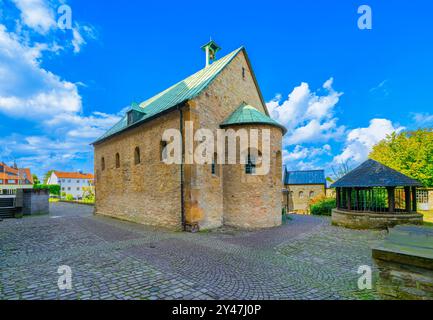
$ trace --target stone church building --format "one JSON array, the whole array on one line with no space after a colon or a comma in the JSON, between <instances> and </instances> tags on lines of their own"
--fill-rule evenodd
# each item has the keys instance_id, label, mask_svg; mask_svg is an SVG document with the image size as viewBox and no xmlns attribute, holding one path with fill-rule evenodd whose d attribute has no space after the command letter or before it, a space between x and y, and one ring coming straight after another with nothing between
<instances>
[{"instance_id":1,"label":"stone church building","mask_svg":"<svg viewBox=\"0 0 433 320\"><path fill-rule=\"evenodd\" d=\"M96 200L95 213L144 224L189 231L209 229L227 225L245 228L265 228L279 226L282 221L281 191L282 187L282 160L281 156L282 138L287 130L270 118L245 48L240 48L217 60L214 55L221 49L212 41L202 47L206 57L205 68L138 105L133 105L124 118L94 143ZM194 124L194 130L205 128L215 132L221 128L244 129L249 132L253 129L267 129L270 134L270 171L263 175L256 175L256 160L249 156L246 164L220 164L215 161L205 164L185 164L185 151L183 151L181 164L165 164L163 157L168 142L163 140L164 130L177 128L182 134L182 151L185 149L185 127L187 121ZM258 155L262 154L259 146Z\"/></svg>"}]
</instances>

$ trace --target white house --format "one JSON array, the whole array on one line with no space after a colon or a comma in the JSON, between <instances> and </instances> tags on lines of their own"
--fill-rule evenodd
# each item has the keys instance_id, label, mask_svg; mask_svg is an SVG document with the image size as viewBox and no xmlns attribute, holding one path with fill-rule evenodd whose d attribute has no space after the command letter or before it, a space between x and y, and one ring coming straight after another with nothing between
<instances>
[{"instance_id":1,"label":"white house","mask_svg":"<svg viewBox=\"0 0 433 320\"><path fill-rule=\"evenodd\" d=\"M76 199L81 199L83 196L83 187L90 187L94 186L94 175L78 172L66 172L54 171L48 180L47 185L60 185L61 189L61 193L65 193L67 195L72 195Z\"/></svg>"}]
</instances>

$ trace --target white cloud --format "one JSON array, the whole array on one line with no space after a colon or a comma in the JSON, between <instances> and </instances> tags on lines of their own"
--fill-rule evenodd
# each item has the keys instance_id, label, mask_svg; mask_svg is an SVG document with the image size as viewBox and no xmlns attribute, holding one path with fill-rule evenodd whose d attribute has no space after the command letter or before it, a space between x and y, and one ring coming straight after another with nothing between
<instances>
[{"instance_id":1,"label":"white cloud","mask_svg":"<svg viewBox=\"0 0 433 320\"><path fill-rule=\"evenodd\" d=\"M357 163L366 160L373 146L392 132L399 132L404 129L394 124L388 119L372 119L368 127L355 129L348 131L345 126L338 124L338 119L335 114L335 108L343 93L333 90L333 78L329 78L322 86L323 93L311 91L308 83L303 83L290 93L287 100L281 102L281 95L278 95L271 101L267 105L273 118L286 126L288 132L283 141L283 161L290 170L299 169L297 170L324 168L329 168L332 164L344 162L350 160ZM433 116L426 114L415 114L414 119L419 122L433 120ZM341 154L334 156L331 149L336 149L335 145L345 138ZM373 90L383 89L388 81L384 81ZM330 148L332 143L335 148ZM333 162L327 162L326 158Z\"/></svg>"},{"instance_id":2,"label":"white cloud","mask_svg":"<svg viewBox=\"0 0 433 320\"><path fill-rule=\"evenodd\" d=\"M331 156L331 146L325 142L341 138L345 132L345 127L338 124L338 120L335 116L335 108L343 93L333 90L333 78L329 78L322 86L322 89L314 92L310 90L310 86L304 82L294 88L288 96L287 100L281 101L283 97L279 94L271 101L267 103L271 116L285 126L288 131L283 140L283 161L290 170L298 169L299 170L320 168L320 161L325 156Z\"/></svg>"},{"instance_id":3,"label":"white cloud","mask_svg":"<svg viewBox=\"0 0 433 320\"><path fill-rule=\"evenodd\" d=\"M43 122L45 132L50 133L45 135L37 135L27 136L15 133L5 138L0 138L0 157L3 161L7 161L11 162L17 158L20 166L27 167L31 167L33 171L40 175L51 169L70 170L76 170L78 166L85 166L88 171L93 171L92 164L92 154L93 148L89 145L98 138L109 128L120 120L120 116L107 114L98 112L94 112L89 116L83 116L75 114L68 114L64 113Z\"/></svg>"},{"instance_id":4,"label":"white cloud","mask_svg":"<svg viewBox=\"0 0 433 320\"><path fill-rule=\"evenodd\" d=\"M85 86L82 82L71 83L41 66L46 52L53 52L58 55L63 49L72 47L75 53L79 52L88 38L96 39L96 32L91 26L75 23L72 33L72 42L56 39L56 31L65 34L63 30L56 28L54 18L53 2L40 0L13 0L20 12L20 17L16 17L16 27L13 32L7 29L6 24L0 23L0 78L8 81L0 81L0 116L27 120L26 125L31 131L40 130L44 135L25 136L25 130L10 128L10 136L0 138L0 158L5 161L17 160L20 165L30 167L39 174L48 169L73 169L75 161L82 168L84 159L87 167L91 171L92 155L92 147L88 145L120 119L118 115L95 112L89 115L84 114L82 100L78 88ZM42 33L44 41L40 43ZM34 122L33 128L29 123Z\"/></svg>"},{"instance_id":5,"label":"white cloud","mask_svg":"<svg viewBox=\"0 0 433 320\"><path fill-rule=\"evenodd\" d=\"M6 27L0 24L0 74L9 81L0 81L0 112L13 117L22 117L39 119L44 118L48 115L53 115L65 112L69 113L80 112L82 108L82 101L75 84L63 80L58 76L42 68L39 61L46 46L41 44L30 47L20 42L18 36L12 33L7 32Z\"/></svg>"},{"instance_id":6,"label":"white cloud","mask_svg":"<svg viewBox=\"0 0 433 320\"><path fill-rule=\"evenodd\" d=\"M433 114L425 113L413 113L412 116L413 119L417 125L422 126L433 124Z\"/></svg>"},{"instance_id":7,"label":"white cloud","mask_svg":"<svg viewBox=\"0 0 433 320\"><path fill-rule=\"evenodd\" d=\"M290 135L286 136L284 139L285 145L290 145L308 142L309 143L315 143L327 141L331 140L331 139L340 137L344 134L345 128L344 126L337 126L337 119L331 119L328 121L321 123L315 119L309 122L303 126L301 126L293 130Z\"/></svg>"},{"instance_id":8,"label":"white cloud","mask_svg":"<svg viewBox=\"0 0 433 320\"><path fill-rule=\"evenodd\" d=\"M87 43L85 41L83 38L77 28L73 28L73 37L72 44L74 49L74 53L79 53L83 45Z\"/></svg>"},{"instance_id":9,"label":"white cloud","mask_svg":"<svg viewBox=\"0 0 433 320\"><path fill-rule=\"evenodd\" d=\"M372 119L369 126L365 128L359 128L351 130L348 135L345 144L345 146L341 154L334 157L334 163L343 163L349 160L359 163L367 159L370 152L375 144L384 139L388 135L394 132L399 132L405 129L403 127L399 127L393 124L390 120L384 119Z\"/></svg>"},{"instance_id":10,"label":"white cloud","mask_svg":"<svg viewBox=\"0 0 433 320\"><path fill-rule=\"evenodd\" d=\"M301 145L297 145L283 150L283 162L289 170L306 170L323 169L320 162L322 156L330 156L332 153L332 147L328 144L324 144L326 145L315 147L306 147Z\"/></svg>"},{"instance_id":11,"label":"white cloud","mask_svg":"<svg viewBox=\"0 0 433 320\"><path fill-rule=\"evenodd\" d=\"M83 144L82 139L58 139L45 136L26 136L19 134L14 134L0 139L0 155L3 161L10 162L17 159L18 165L22 167L30 167L33 173L35 173L40 177L47 171L53 169L62 169L75 170L77 166L82 166L81 160L86 159L91 160L92 147L87 144ZM87 170L91 170L92 162L90 161L86 164ZM16 156L18 153L19 157Z\"/></svg>"},{"instance_id":12,"label":"white cloud","mask_svg":"<svg viewBox=\"0 0 433 320\"><path fill-rule=\"evenodd\" d=\"M60 114L42 123L47 127L56 130L57 134L61 134L67 138L78 138L84 140L87 144L104 134L107 129L111 127L121 119L119 115L108 114L99 112L95 112L88 116L84 116L76 114Z\"/></svg>"},{"instance_id":13,"label":"white cloud","mask_svg":"<svg viewBox=\"0 0 433 320\"><path fill-rule=\"evenodd\" d=\"M285 162L295 161L302 160L308 158L314 157L320 155L326 154L330 154L332 147L328 144L326 144L321 147L305 147L301 145L296 145L293 149L292 151L284 150L283 155Z\"/></svg>"},{"instance_id":14,"label":"white cloud","mask_svg":"<svg viewBox=\"0 0 433 320\"><path fill-rule=\"evenodd\" d=\"M75 25L72 31L73 36L72 43L74 53L79 53L84 45L88 44L87 43L86 39L96 40L98 36L97 33L96 29L89 25L82 25L78 23L75 23Z\"/></svg>"},{"instance_id":15,"label":"white cloud","mask_svg":"<svg viewBox=\"0 0 433 320\"><path fill-rule=\"evenodd\" d=\"M384 95L386 97L390 94L390 90L388 88L388 79L385 79L376 86L370 89L369 92L372 94L376 93L380 93Z\"/></svg>"},{"instance_id":16,"label":"white cloud","mask_svg":"<svg viewBox=\"0 0 433 320\"><path fill-rule=\"evenodd\" d=\"M290 93L287 100L281 102L281 95L277 95L274 99L267 104L271 116L285 126L289 130L284 141L286 145L291 145L303 143L313 143L322 142L341 135L345 128L337 125L337 120L334 116L334 109L343 93L337 92L333 89L333 78L329 78L322 86L326 93L325 95L320 95L316 92L312 92L307 83L302 83Z\"/></svg>"},{"instance_id":17,"label":"white cloud","mask_svg":"<svg viewBox=\"0 0 433 320\"><path fill-rule=\"evenodd\" d=\"M42 0L12 0L21 12L21 21L27 26L31 28L37 32L42 34L46 34L51 29L56 27L56 23L54 13L46 1Z\"/></svg>"}]
</instances>

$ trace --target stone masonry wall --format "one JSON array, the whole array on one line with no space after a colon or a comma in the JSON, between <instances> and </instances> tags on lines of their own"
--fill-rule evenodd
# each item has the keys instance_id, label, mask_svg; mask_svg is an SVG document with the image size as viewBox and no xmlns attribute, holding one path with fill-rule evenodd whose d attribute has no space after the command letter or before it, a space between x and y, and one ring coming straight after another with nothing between
<instances>
[{"instance_id":1,"label":"stone masonry wall","mask_svg":"<svg viewBox=\"0 0 433 320\"><path fill-rule=\"evenodd\" d=\"M180 129L179 112L173 112L110 139L95 146L96 198L95 213L114 217L140 223L165 227L175 229L181 229L181 210L180 165L167 165L161 161L161 140L165 129ZM137 145L140 149L141 163L137 165L134 164L134 152ZM115 161L116 152L120 154L120 168L116 168ZM101 167L101 157L105 158L105 171Z\"/></svg>"},{"instance_id":2,"label":"stone masonry wall","mask_svg":"<svg viewBox=\"0 0 433 320\"><path fill-rule=\"evenodd\" d=\"M375 260L380 270L380 278L376 284L378 291L384 299L395 300L433 300L433 271L422 268L379 260Z\"/></svg>"},{"instance_id":3,"label":"stone masonry wall","mask_svg":"<svg viewBox=\"0 0 433 320\"><path fill-rule=\"evenodd\" d=\"M261 167L256 168L258 175L249 175L245 173L245 165L241 164L223 166L224 182L224 224L237 227L246 228L262 228L273 227L281 225L282 221L281 191L282 187L281 174L282 163L281 162L281 150L282 132L279 128L267 126L245 126L246 130L255 129L271 129L271 141L270 170L269 174L264 175L260 175ZM261 135L259 135L259 142L261 141ZM259 151L262 149L259 143Z\"/></svg>"},{"instance_id":4,"label":"stone masonry wall","mask_svg":"<svg viewBox=\"0 0 433 320\"><path fill-rule=\"evenodd\" d=\"M212 130L215 136L220 124L227 118L244 102L248 103L262 112L266 113L266 108L262 103L250 69L243 52L240 52L205 91L198 97L194 101L191 108L191 117L194 121L195 128L206 128ZM191 187L189 191L194 219L199 222L200 228L204 229L222 226L223 222L233 222L233 224L260 227L259 222L249 221L249 216L244 217L248 219L243 224L240 220L235 223L232 217L239 214L238 209L230 213L229 208L225 203L231 201L227 196L231 197L234 190L228 192L224 189L230 188L234 184L240 184L240 180L234 182L226 166L217 165L217 175L211 175L211 165L195 165L191 170ZM274 192L279 195L282 186L275 185L263 187L258 185L256 190L252 190L253 184L249 184L249 194L244 194L241 187L237 198L244 197L253 200L264 190L262 197L270 196L272 200L269 200L268 214L273 215L276 211L281 221L281 203L275 204L273 200ZM281 129L274 129L275 151L281 151ZM276 174L281 181L281 167ZM274 225L274 222L267 221L264 226ZM249 214L248 210L251 206L245 208L245 215Z\"/></svg>"},{"instance_id":5,"label":"stone masonry wall","mask_svg":"<svg viewBox=\"0 0 433 320\"><path fill-rule=\"evenodd\" d=\"M360 212L354 211L349 211L334 209L332 212L332 225L355 229L385 229L394 227L397 225L409 225L407 224L419 225L423 225L423 216L417 213L403 214L387 213L389 214L381 213Z\"/></svg>"},{"instance_id":6,"label":"stone masonry wall","mask_svg":"<svg viewBox=\"0 0 433 320\"><path fill-rule=\"evenodd\" d=\"M23 191L23 203L22 214L26 215L43 214L49 214L49 192L45 190L35 190L27 189Z\"/></svg>"}]
</instances>

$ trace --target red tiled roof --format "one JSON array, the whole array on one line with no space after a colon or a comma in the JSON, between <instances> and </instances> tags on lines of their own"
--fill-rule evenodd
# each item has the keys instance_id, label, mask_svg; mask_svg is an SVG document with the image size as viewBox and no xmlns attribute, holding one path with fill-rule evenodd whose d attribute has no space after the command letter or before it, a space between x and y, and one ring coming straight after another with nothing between
<instances>
[{"instance_id":1,"label":"red tiled roof","mask_svg":"<svg viewBox=\"0 0 433 320\"><path fill-rule=\"evenodd\" d=\"M22 177L13 175L9 175L5 173L0 173L0 179L9 180L23 180L23 178Z\"/></svg>"},{"instance_id":2,"label":"red tiled roof","mask_svg":"<svg viewBox=\"0 0 433 320\"><path fill-rule=\"evenodd\" d=\"M54 171L55 175L59 178L64 179L94 179L94 175L93 174L89 174L76 172L66 172Z\"/></svg>"},{"instance_id":3,"label":"red tiled roof","mask_svg":"<svg viewBox=\"0 0 433 320\"><path fill-rule=\"evenodd\" d=\"M9 166L2 162L3 163L0 163L0 165L2 165L4 167L4 171L6 171L10 173L13 173L18 175L19 174L19 170Z\"/></svg>"},{"instance_id":4,"label":"red tiled roof","mask_svg":"<svg viewBox=\"0 0 433 320\"><path fill-rule=\"evenodd\" d=\"M33 177L29 168L22 168L24 169L19 169L19 173L22 178L25 179L29 180L30 184L34 184Z\"/></svg>"}]
</instances>

